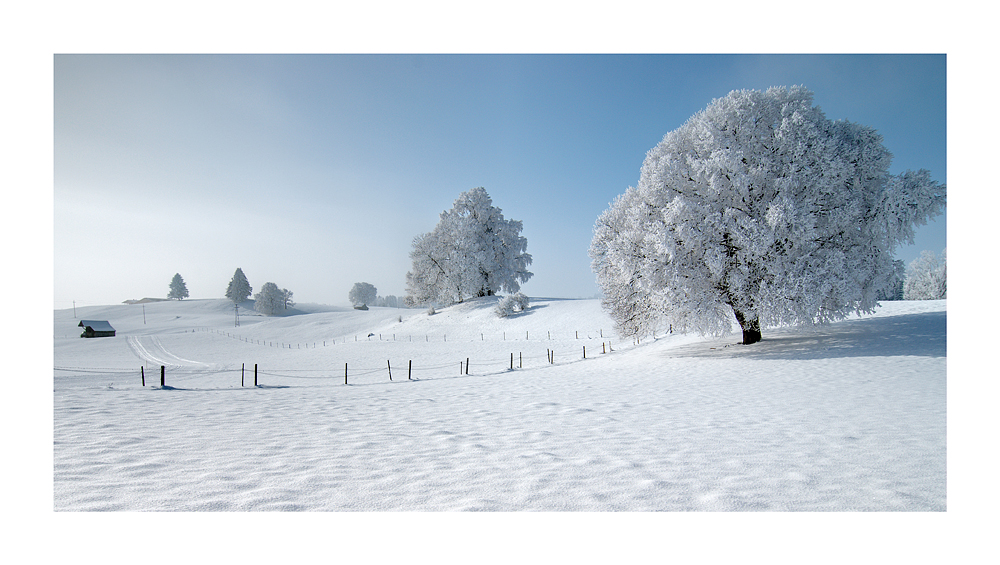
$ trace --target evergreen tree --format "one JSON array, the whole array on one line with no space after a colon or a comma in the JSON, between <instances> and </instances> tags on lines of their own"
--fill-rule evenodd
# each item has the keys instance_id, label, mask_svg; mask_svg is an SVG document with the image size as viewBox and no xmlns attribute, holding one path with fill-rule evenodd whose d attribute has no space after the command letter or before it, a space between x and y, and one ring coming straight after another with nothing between
<instances>
[{"instance_id":1,"label":"evergreen tree","mask_svg":"<svg viewBox=\"0 0 1000 565\"><path fill-rule=\"evenodd\" d=\"M168 299L176 299L180 300L189 296L189 294L184 281L179 273L174 275L170 283L169 288Z\"/></svg>"},{"instance_id":2,"label":"evergreen tree","mask_svg":"<svg viewBox=\"0 0 1000 565\"><path fill-rule=\"evenodd\" d=\"M252 289L241 268L237 268L226 290L225 296L233 302L237 304L245 301L252 295Z\"/></svg>"}]
</instances>

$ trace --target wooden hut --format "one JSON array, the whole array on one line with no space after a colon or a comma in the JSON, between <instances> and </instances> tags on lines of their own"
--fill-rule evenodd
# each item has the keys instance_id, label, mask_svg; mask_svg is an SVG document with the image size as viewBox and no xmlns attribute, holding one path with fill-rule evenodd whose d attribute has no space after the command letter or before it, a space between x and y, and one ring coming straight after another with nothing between
<instances>
[{"instance_id":1,"label":"wooden hut","mask_svg":"<svg viewBox=\"0 0 1000 565\"><path fill-rule=\"evenodd\" d=\"M81 337L91 338L96 337L114 337L116 334L116 330L112 327L108 321L85 320L81 320L78 327L84 327L85 331L81 335Z\"/></svg>"}]
</instances>

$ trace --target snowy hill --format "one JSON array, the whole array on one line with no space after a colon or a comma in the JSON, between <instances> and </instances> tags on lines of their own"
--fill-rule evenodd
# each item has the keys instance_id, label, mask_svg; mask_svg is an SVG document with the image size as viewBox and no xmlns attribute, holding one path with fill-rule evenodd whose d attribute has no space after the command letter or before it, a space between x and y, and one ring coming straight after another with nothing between
<instances>
[{"instance_id":1,"label":"snowy hill","mask_svg":"<svg viewBox=\"0 0 1000 565\"><path fill-rule=\"evenodd\" d=\"M621 343L597 300L533 299L530 310L501 320L493 312L493 298L473 300L429 315L425 310L374 308L368 311L300 304L287 316L267 318L241 307L238 328L232 303L224 300L192 300L81 308L54 312L54 485L56 510L945 510L946 302L887 302L875 315L817 327L771 329L753 346L735 345L740 339L674 335ZM81 319L110 320L118 337L81 340L76 323ZM159 387L159 366L165 367L165 387Z\"/></svg>"}]
</instances>

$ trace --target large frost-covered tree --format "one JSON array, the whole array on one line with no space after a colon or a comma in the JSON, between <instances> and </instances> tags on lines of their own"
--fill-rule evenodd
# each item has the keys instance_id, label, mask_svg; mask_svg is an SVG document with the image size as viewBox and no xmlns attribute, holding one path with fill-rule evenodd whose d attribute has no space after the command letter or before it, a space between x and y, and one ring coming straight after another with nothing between
<instances>
[{"instance_id":1,"label":"large frost-covered tree","mask_svg":"<svg viewBox=\"0 0 1000 565\"><path fill-rule=\"evenodd\" d=\"M189 295L185 282L179 273L176 273L173 277L170 283L169 288L168 299L176 299L181 300L188 297Z\"/></svg>"},{"instance_id":2,"label":"large frost-covered tree","mask_svg":"<svg viewBox=\"0 0 1000 565\"><path fill-rule=\"evenodd\" d=\"M526 252L527 241L520 233L523 227L520 221L504 219L501 209L492 205L492 201L484 188L478 187L461 194L451 210L444 211L433 231L416 237L411 251L412 269L406 274L407 288L406 304L410 305L439 304L452 304L471 297L492 296L499 292L515 293L533 274L526 269L532 262L531 255Z\"/></svg>"},{"instance_id":3,"label":"large frost-covered tree","mask_svg":"<svg viewBox=\"0 0 1000 565\"><path fill-rule=\"evenodd\" d=\"M761 327L791 323L822 323L875 309L877 295L886 291L894 278L893 253L899 243L912 242L914 228L945 208L946 187L931 180L928 171L889 174L891 155L874 129L846 121L830 121L812 102L812 93L800 86L759 91L735 91L711 104L668 135L646 155L637 186L626 189L598 219L590 252L598 281L604 292L604 304L623 335L645 334L671 323L674 330L719 334L731 331L734 318L742 328L744 344L761 340Z\"/></svg>"},{"instance_id":4,"label":"large frost-covered tree","mask_svg":"<svg viewBox=\"0 0 1000 565\"><path fill-rule=\"evenodd\" d=\"M905 281L903 287L903 300L935 300L947 298L946 261L946 250L944 250L938 258L932 251L923 251L920 257L911 262L907 269Z\"/></svg>"},{"instance_id":5,"label":"large frost-covered tree","mask_svg":"<svg viewBox=\"0 0 1000 565\"><path fill-rule=\"evenodd\" d=\"M285 296L282 290L273 282L266 282L261 288L259 292L254 295L254 310L266 316L271 316L279 312L284 309Z\"/></svg>"},{"instance_id":6,"label":"large frost-covered tree","mask_svg":"<svg viewBox=\"0 0 1000 565\"><path fill-rule=\"evenodd\" d=\"M237 304L245 301L252 295L252 289L241 268L237 268L227 288L225 295L228 299Z\"/></svg>"}]
</instances>

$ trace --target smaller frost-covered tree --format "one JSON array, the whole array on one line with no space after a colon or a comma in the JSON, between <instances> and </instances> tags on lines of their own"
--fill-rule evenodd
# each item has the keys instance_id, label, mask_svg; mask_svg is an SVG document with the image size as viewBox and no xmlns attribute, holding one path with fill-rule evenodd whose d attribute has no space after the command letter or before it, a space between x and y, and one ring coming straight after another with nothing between
<instances>
[{"instance_id":1,"label":"smaller frost-covered tree","mask_svg":"<svg viewBox=\"0 0 1000 565\"><path fill-rule=\"evenodd\" d=\"M947 298L946 265L946 250L943 250L940 257L936 257L932 251L923 251L918 259L911 262L907 270L903 291L903 300L935 300Z\"/></svg>"},{"instance_id":2,"label":"smaller frost-covered tree","mask_svg":"<svg viewBox=\"0 0 1000 565\"><path fill-rule=\"evenodd\" d=\"M287 309L295 305L295 302L292 300L293 292L286 289L281 289L282 298L283 302L283 309Z\"/></svg>"},{"instance_id":3,"label":"smaller frost-covered tree","mask_svg":"<svg viewBox=\"0 0 1000 565\"><path fill-rule=\"evenodd\" d=\"M266 282L261 288L259 292L254 295L254 310L266 316L272 316L284 309L284 296L281 289L274 283L270 282Z\"/></svg>"},{"instance_id":4,"label":"smaller frost-covered tree","mask_svg":"<svg viewBox=\"0 0 1000 565\"><path fill-rule=\"evenodd\" d=\"M245 301L252 295L252 289L241 268L237 268L227 288L225 295L228 299L237 304Z\"/></svg>"},{"instance_id":5,"label":"smaller frost-covered tree","mask_svg":"<svg viewBox=\"0 0 1000 565\"><path fill-rule=\"evenodd\" d=\"M185 282L179 273L176 273L173 277L170 283L169 288L168 299L176 299L181 300L188 297L189 295Z\"/></svg>"},{"instance_id":6,"label":"smaller frost-covered tree","mask_svg":"<svg viewBox=\"0 0 1000 565\"><path fill-rule=\"evenodd\" d=\"M374 306L377 295L377 290L375 286L366 282L355 283L349 293L349 299L354 306L368 305L371 302Z\"/></svg>"},{"instance_id":7,"label":"smaller frost-covered tree","mask_svg":"<svg viewBox=\"0 0 1000 565\"><path fill-rule=\"evenodd\" d=\"M460 195L452 209L441 213L439 222L432 231L414 238L410 255L412 267L406 276L407 288L406 304L413 306L428 304L449 304L461 302L466 298L492 296L500 292L516 292L533 274L526 269L533 259L527 252L527 239L521 235L522 222L505 219L500 208L493 206L491 199L483 187L477 187Z\"/></svg>"}]
</instances>

